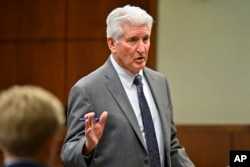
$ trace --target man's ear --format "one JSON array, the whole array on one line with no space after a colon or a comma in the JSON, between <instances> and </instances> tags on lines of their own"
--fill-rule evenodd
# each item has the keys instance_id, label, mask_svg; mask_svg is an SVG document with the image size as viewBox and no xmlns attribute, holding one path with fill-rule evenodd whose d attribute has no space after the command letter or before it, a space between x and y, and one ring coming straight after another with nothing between
<instances>
[{"instance_id":1,"label":"man's ear","mask_svg":"<svg viewBox=\"0 0 250 167\"><path fill-rule=\"evenodd\" d=\"M115 48L115 41L112 37L108 37L107 39L107 43L109 48L112 54L113 53L114 54L116 49Z\"/></svg>"}]
</instances>

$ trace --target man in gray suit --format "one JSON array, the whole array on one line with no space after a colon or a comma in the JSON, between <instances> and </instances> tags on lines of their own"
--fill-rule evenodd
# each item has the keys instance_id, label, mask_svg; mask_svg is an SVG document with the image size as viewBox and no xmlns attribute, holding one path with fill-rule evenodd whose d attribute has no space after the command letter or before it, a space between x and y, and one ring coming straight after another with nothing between
<instances>
[{"instance_id":1,"label":"man in gray suit","mask_svg":"<svg viewBox=\"0 0 250 167\"><path fill-rule=\"evenodd\" d=\"M173 119L173 112L167 80L163 75L146 67L147 58L150 46L150 37L153 20L153 18L141 8L127 5L123 7L114 9L107 17L107 41L111 54L105 64L93 72L79 80L72 88L70 94L67 115L67 135L61 151L61 157L66 167L80 166L85 167L89 166L96 167L195 167L176 137L176 128ZM142 76L143 89L153 121L153 129L150 135L154 133L157 140L155 144L158 150L152 152L157 152L158 156L158 164L154 162L151 157L151 152L147 144L148 140L146 137L146 128L142 119L142 115L137 94L137 88L133 81L136 75Z\"/></svg>"}]
</instances>

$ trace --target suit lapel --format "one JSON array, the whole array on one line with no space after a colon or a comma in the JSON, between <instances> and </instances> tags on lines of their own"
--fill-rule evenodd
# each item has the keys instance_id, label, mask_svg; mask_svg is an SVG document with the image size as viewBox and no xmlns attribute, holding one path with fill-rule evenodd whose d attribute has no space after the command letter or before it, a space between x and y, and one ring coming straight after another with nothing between
<instances>
[{"instance_id":1,"label":"suit lapel","mask_svg":"<svg viewBox=\"0 0 250 167\"><path fill-rule=\"evenodd\" d=\"M164 114L169 114L166 110L168 107L167 99L168 99L166 95L164 90L166 90L166 85L162 85L162 82L161 82L157 79L155 77L152 73L145 68L144 72L145 78L146 78L150 89L153 97L161 118L163 117L166 118L166 115ZM164 98L165 97L167 98Z\"/></svg>"},{"instance_id":2,"label":"suit lapel","mask_svg":"<svg viewBox=\"0 0 250 167\"><path fill-rule=\"evenodd\" d=\"M171 107L171 101L168 96L168 95L165 90L166 90L167 84L166 82L162 82L158 80L152 72L146 68L144 70L145 79L146 78L153 97L154 99L154 101L158 110L161 121L162 127L162 131L164 138L164 143L165 149L169 149L170 147L170 137L171 133L170 129L171 125L170 119L169 120L166 118L170 118L171 116L169 116L170 112L169 110Z\"/></svg>"},{"instance_id":3,"label":"suit lapel","mask_svg":"<svg viewBox=\"0 0 250 167\"><path fill-rule=\"evenodd\" d=\"M105 73L105 77L107 78L107 82L105 83L107 88L110 92L119 106L120 106L121 110L124 114L130 123L130 124L134 130L138 137L140 141L146 150L146 145L145 145L139 125L136 117L132 107L125 91L120 80L118 75L115 71L114 67L113 67L111 62L110 60L110 58L106 64L107 65L105 69L107 70Z\"/></svg>"}]
</instances>

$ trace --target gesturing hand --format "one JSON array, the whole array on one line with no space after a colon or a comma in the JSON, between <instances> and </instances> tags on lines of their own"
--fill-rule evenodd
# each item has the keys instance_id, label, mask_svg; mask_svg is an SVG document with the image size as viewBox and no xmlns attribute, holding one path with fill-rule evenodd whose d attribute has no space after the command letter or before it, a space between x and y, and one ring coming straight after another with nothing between
<instances>
[{"instance_id":1,"label":"gesturing hand","mask_svg":"<svg viewBox=\"0 0 250 167\"><path fill-rule=\"evenodd\" d=\"M89 155L94 149L97 145L99 141L102 136L106 120L107 120L108 113L109 112L105 111L100 115L99 122L93 122L93 117L94 119L95 113L93 112L89 113L84 116L85 120L85 129L86 141L83 148L83 155Z\"/></svg>"}]
</instances>

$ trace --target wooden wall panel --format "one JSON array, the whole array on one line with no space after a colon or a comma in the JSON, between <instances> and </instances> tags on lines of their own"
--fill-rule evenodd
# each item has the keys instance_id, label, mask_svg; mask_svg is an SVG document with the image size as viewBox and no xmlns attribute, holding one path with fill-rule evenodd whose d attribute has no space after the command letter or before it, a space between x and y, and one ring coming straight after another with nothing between
<instances>
[{"instance_id":1,"label":"wooden wall panel","mask_svg":"<svg viewBox=\"0 0 250 167\"><path fill-rule=\"evenodd\" d=\"M2 166L3 158L3 154L1 150L0 151L0 162Z\"/></svg>"},{"instance_id":2,"label":"wooden wall panel","mask_svg":"<svg viewBox=\"0 0 250 167\"><path fill-rule=\"evenodd\" d=\"M232 148L234 150L248 150L249 152L250 148L250 133L244 132L240 133L237 133L233 135L233 142L234 140Z\"/></svg>"},{"instance_id":3,"label":"wooden wall panel","mask_svg":"<svg viewBox=\"0 0 250 167\"><path fill-rule=\"evenodd\" d=\"M86 1L79 0L75 0L73 1L68 1L69 10L68 11L68 25L67 29L68 31L67 33L69 38L101 38L102 41L106 36L106 18L109 12L116 7L125 6L123 5L130 4L135 4L147 9L151 7L148 6L148 1L136 0L121 0L117 1L109 0L104 1L102 0L93 0L87 4Z\"/></svg>"},{"instance_id":4,"label":"wooden wall panel","mask_svg":"<svg viewBox=\"0 0 250 167\"><path fill-rule=\"evenodd\" d=\"M47 89L52 92L64 102L64 91L65 83L64 72L65 74L64 67L65 61L62 57L64 53L64 46L63 42L35 42L29 43L20 43L16 44L17 68L18 72L17 79L17 83L22 85L25 84L30 84L39 85Z\"/></svg>"},{"instance_id":5,"label":"wooden wall panel","mask_svg":"<svg viewBox=\"0 0 250 167\"><path fill-rule=\"evenodd\" d=\"M67 88L66 90L68 93L73 84L82 77L93 71L104 63L109 56L109 51L108 47L106 43L106 39L102 41L100 40L90 40L79 42L78 41L72 42L68 42L67 47L68 45L67 54Z\"/></svg>"},{"instance_id":6,"label":"wooden wall panel","mask_svg":"<svg viewBox=\"0 0 250 167\"><path fill-rule=\"evenodd\" d=\"M225 166L229 163L228 160L229 153L230 147L230 135L226 133L216 133L198 132L200 133L192 132L186 132L188 133L183 132L178 134L181 144L185 147L187 152L192 160L195 164L197 166L205 167L218 166Z\"/></svg>"},{"instance_id":7,"label":"wooden wall panel","mask_svg":"<svg viewBox=\"0 0 250 167\"><path fill-rule=\"evenodd\" d=\"M21 39L31 39L50 38L48 39L55 38L64 38L64 0L20 0L0 0L0 18L1 22L0 31L0 39L10 39L14 40Z\"/></svg>"},{"instance_id":8,"label":"wooden wall panel","mask_svg":"<svg viewBox=\"0 0 250 167\"><path fill-rule=\"evenodd\" d=\"M31 84L38 85L47 89L52 92L61 99L65 102L64 91L65 83L64 76L65 72L64 67L65 60L60 58L63 54L64 46L62 42L18 42L14 43L0 43L0 74L1 76L0 89L6 89L12 85L19 84L17 85Z\"/></svg>"},{"instance_id":9,"label":"wooden wall panel","mask_svg":"<svg viewBox=\"0 0 250 167\"><path fill-rule=\"evenodd\" d=\"M217 166L222 166L226 167L229 163L230 150L250 150L250 143L249 145L250 137L250 127L247 125L177 125L177 131L178 129L177 135L179 138L180 142L186 149L186 150L196 166L206 167Z\"/></svg>"},{"instance_id":10,"label":"wooden wall panel","mask_svg":"<svg viewBox=\"0 0 250 167\"><path fill-rule=\"evenodd\" d=\"M17 68L16 64L17 64L16 56L13 55L16 55L16 51L15 49L16 45L12 43L0 43L0 77L1 75L0 84L0 92L1 90L1 89L5 89L14 84L17 83Z\"/></svg>"},{"instance_id":11,"label":"wooden wall panel","mask_svg":"<svg viewBox=\"0 0 250 167\"><path fill-rule=\"evenodd\" d=\"M45 88L51 91L58 96L63 103L67 106L67 100L70 87L82 76L92 71L101 65L109 55L109 51L106 42L106 16L113 8L127 4L138 5L145 9L156 18L156 7L157 1L151 0L136 0L104 1L100 0L88 1L76 0L72 1L66 0L13 0L9 1L0 1L0 19L1 23L0 30L0 75L2 76L0 84L0 91L15 84L36 84ZM150 56L148 62L148 67L155 68L155 59L156 55L155 46L155 32L152 36ZM83 57L84 61L81 61Z\"/></svg>"}]
</instances>

